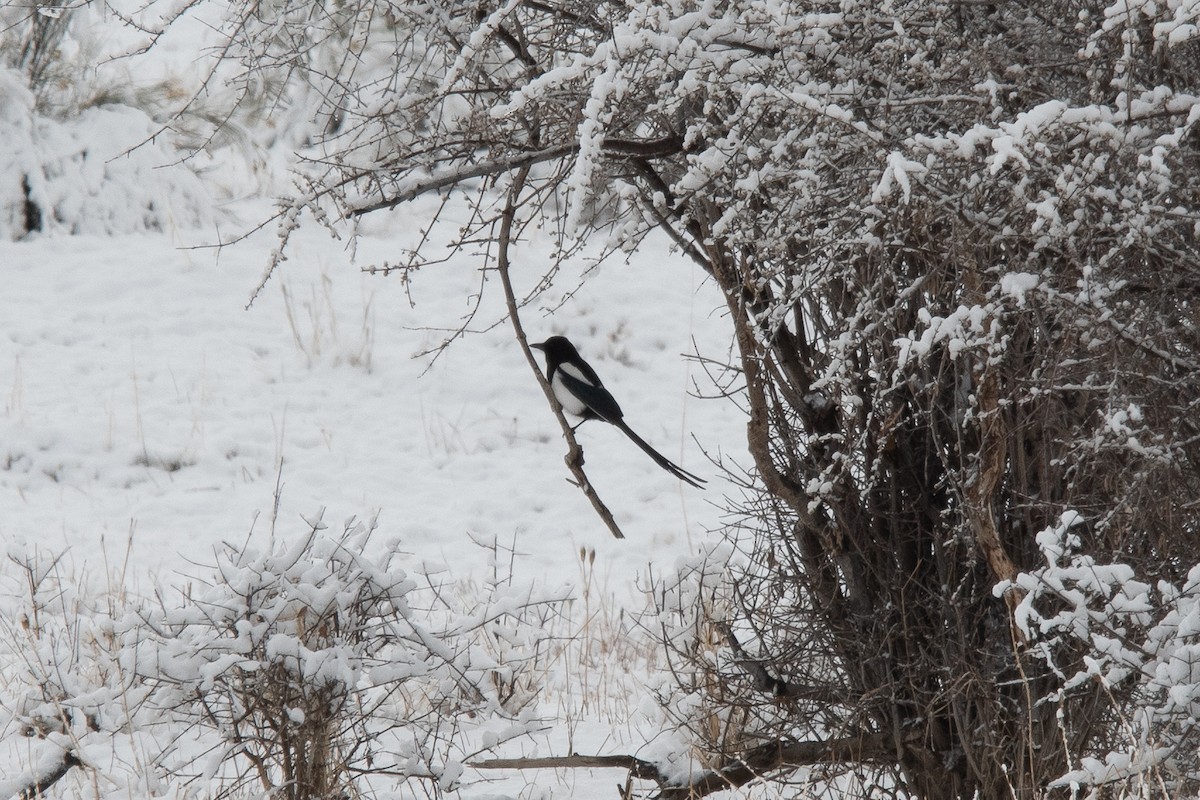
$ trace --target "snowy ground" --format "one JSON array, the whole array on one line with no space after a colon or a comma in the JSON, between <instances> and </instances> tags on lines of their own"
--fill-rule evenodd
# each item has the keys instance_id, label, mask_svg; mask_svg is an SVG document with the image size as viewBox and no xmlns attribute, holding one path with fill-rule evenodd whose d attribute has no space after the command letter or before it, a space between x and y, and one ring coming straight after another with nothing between
<instances>
[{"instance_id":1,"label":"snowy ground","mask_svg":"<svg viewBox=\"0 0 1200 800\"><path fill-rule=\"evenodd\" d=\"M435 361L417 357L470 310L481 279L468 256L427 269L406 286L397 276L364 275L360 266L390 258L414 238L412 208L370 220L355 256L315 227L300 234L291 256L250 309L244 308L275 242L269 230L224 251L187 248L216 240L213 229L107 238L64 237L0 244L5 283L0 356L0 537L66 553L68 566L92 574L128 559L130 585L178 584L201 571L221 541L268 540L277 482L282 488L275 537L298 536L320 508L333 526L349 517L379 515L381 539L400 539L413 564L467 580L489 568L488 541L517 549L516 575L557 584L581 581L580 549L595 550L594 581L619 607L641 608L636 586L651 567L660 572L714 536L726 483L701 452L741 454L744 420L735 405L692 397L693 381L710 390L701 368L681 355L696 346L707 355L724 354L729 332L716 291L693 265L663 248L646 247L629 263L604 265L550 316L545 312L579 281L563 275L556 291L522 317L534 340L556 333L570 334L622 404L629 424L672 459L710 480L708 491L693 490L660 470L614 428L593 422L579 430L590 475L629 538L614 541L578 490L567 483L562 435L507 325L495 325L503 308L497 281L488 282L473 331ZM603 710L546 735L538 754L636 751L644 733L612 722L645 698L618 696L592 704ZM610 794L618 773L556 778L549 784L587 797L595 786ZM538 277L548 245L533 241L518 255L516 281L527 287ZM266 205L246 205L235 211L242 224L262 217Z\"/></svg>"}]
</instances>

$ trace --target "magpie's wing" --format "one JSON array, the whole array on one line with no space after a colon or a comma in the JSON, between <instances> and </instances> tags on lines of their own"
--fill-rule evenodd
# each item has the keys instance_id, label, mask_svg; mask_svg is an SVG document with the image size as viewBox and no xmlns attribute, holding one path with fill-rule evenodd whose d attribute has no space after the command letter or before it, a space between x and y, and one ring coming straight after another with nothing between
<instances>
[{"instance_id":1,"label":"magpie's wing","mask_svg":"<svg viewBox=\"0 0 1200 800\"><path fill-rule=\"evenodd\" d=\"M602 382L597 374L591 366L581 358L563 362L563 366L571 369L578 370L580 374L577 377L589 384L598 387L602 387Z\"/></svg>"},{"instance_id":2,"label":"magpie's wing","mask_svg":"<svg viewBox=\"0 0 1200 800\"><path fill-rule=\"evenodd\" d=\"M602 385L594 385L576 377L566 370L560 369L559 375L562 385L600 418L614 424L622 419L623 413L615 399Z\"/></svg>"}]
</instances>

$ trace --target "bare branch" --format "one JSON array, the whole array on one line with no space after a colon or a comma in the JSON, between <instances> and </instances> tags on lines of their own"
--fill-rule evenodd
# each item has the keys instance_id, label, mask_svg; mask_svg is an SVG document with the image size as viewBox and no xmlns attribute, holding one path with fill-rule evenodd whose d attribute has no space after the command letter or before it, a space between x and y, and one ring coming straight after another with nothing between
<instances>
[{"instance_id":1,"label":"bare branch","mask_svg":"<svg viewBox=\"0 0 1200 800\"><path fill-rule=\"evenodd\" d=\"M467 763L476 769L536 769L619 768L628 769L635 778L657 781L661 788L653 797L657 800L687 800L742 786L778 770L792 770L823 763L887 761L894 758L889 737L882 734L868 734L862 736L820 741L798 741L783 739L754 748L742 758L734 759L718 770L701 772L686 784L671 784L669 779L654 763L629 755L589 756L575 754L559 757L521 758L505 758Z\"/></svg>"},{"instance_id":2,"label":"bare branch","mask_svg":"<svg viewBox=\"0 0 1200 800\"><path fill-rule=\"evenodd\" d=\"M505 208L501 216L498 240L497 267L500 275L510 319L518 342L548 401L558 420L569 445L564 461L575 479L574 483L583 491L598 515L615 537L621 540L625 538L612 513L596 492L583 469L584 459L583 450L575 438L573 429L569 424L560 406L554 397L552 388L539 367L530 347L519 316L519 307L511 281L509 266L509 252L512 236L512 228L517 208L517 202L528 175L529 165L520 168L510 188Z\"/></svg>"},{"instance_id":3,"label":"bare branch","mask_svg":"<svg viewBox=\"0 0 1200 800\"><path fill-rule=\"evenodd\" d=\"M895 754L889 735L881 733L823 741L796 741L783 739L762 745L718 770L703 773L685 785L665 788L653 796L654 800L690 800L748 784L778 770L791 770L819 764L886 762L894 760Z\"/></svg>"},{"instance_id":4,"label":"bare branch","mask_svg":"<svg viewBox=\"0 0 1200 800\"><path fill-rule=\"evenodd\" d=\"M590 756L577 754L567 756L530 758L500 758L466 763L471 768L485 770L512 769L522 770L531 769L621 768L629 770L634 776L640 779L655 781L663 785L668 780L654 763L629 755Z\"/></svg>"}]
</instances>

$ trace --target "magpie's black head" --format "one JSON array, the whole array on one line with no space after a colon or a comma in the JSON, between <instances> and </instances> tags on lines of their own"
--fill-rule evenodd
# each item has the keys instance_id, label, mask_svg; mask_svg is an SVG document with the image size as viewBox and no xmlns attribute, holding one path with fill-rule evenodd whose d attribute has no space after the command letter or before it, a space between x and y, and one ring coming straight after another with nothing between
<instances>
[{"instance_id":1,"label":"magpie's black head","mask_svg":"<svg viewBox=\"0 0 1200 800\"><path fill-rule=\"evenodd\" d=\"M568 339L562 336L553 336L541 343L531 344L530 347L541 350L546 354L547 362L556 364L579 359L578 351Z\"/></svg>"}]
</instances>

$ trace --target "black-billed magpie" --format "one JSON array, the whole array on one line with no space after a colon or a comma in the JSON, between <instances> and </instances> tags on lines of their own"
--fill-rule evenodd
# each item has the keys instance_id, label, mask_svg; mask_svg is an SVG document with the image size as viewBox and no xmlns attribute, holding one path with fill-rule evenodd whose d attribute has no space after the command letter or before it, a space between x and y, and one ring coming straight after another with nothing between
<instances>
[{"instance_id":1,"label":"black-billed magpie","mask_svg":"<svg viewBox=\"0 0 1200 800\"><path fill-rule=\"evenodd\" d=\"M679 479L697 488L702 488L704 480L684 470L658 452L632 430L623 420L623 412L609 391L605 389L595 371L579 354L575 346L563 336L552 336L544 342L529 345L544 352L546 360L547 378L557 399L564 411L585 421L591 419L598 419L608 422L619 429L653 459L658 465Z\"/></svg>"}]
</instances>

